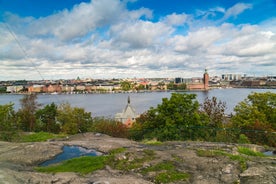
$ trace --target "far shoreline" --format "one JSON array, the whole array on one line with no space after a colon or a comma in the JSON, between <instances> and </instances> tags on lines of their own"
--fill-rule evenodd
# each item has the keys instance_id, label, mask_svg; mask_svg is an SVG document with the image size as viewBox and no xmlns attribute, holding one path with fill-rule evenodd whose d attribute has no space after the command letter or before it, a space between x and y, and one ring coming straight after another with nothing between
<instances>
[{"instance_id":1,"label":"far shoreline","mask_svg":"<svg viewBox=\"0 0 276 184\"><path fill-rule=\"evenodd\" d=\"M102 92L104 91L83 92L79 91L73 92L67 92L55 93L57 92L51 93L27 93L29 92L23 93L0 93L0 95L26 95L30 94L45 95L75 95L94 94L122 94L141 93L160 93L187 92L206 92L217 89L227 90L228 89L265 89L270 90L268 89L276 90L276 86L269 86L271 87L265 86L258 86L254 87L250 86L231 86L227 87L211 87L207 90L202 89L194 90L143 90L135 91L137 90L129 91L108 91Z\"/></svg>"}]
</instances>

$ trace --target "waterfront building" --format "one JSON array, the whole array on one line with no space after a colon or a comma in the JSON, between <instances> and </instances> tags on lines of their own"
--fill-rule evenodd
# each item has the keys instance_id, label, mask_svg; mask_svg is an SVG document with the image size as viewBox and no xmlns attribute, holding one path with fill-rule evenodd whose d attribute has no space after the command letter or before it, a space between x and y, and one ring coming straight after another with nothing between
<instances>
[{"instance_id":1,"label":"waterfront building","mask_svg":"<svg viewBox=\"0 0 276 184\"><path fill-rule=\"evenodd\" d=\"M185 84L187 85L187 89L190 90L208 90L209 88L209 75L207 71L207 69L205 69L205 71L203 75L203 78L196 78L192 79L192 82Z\"/></svg>"},{"instance_id":2,"label":"waterfront building","mask_svg":"<svg viewBox=\"0 0 276 184\"><path fill-rule=\"evenodd\" d=\"M36 85L32 85L28 87L28 92L31 93L39 93L43 92L43 89L45 85L38 85L34 84Z\"/></svg>"},{"instance_id":3,"label":"waterfront building","mask_svg":"<svg viewBox=\"0 0 276 184\"><path fill-rule=\"evenodd\" d=\"M6 91L8 93L16 93L24 89L24 86L20 85L21 86L7 86Z\"/></svg>"},{"instance_id":4,"label":"waterfront building","mask_svg":"<svg viewBox=\"0 0 276 184\"><path fill-rule=\"evenodd\" d=\"M123 109L122 113L117 113L115 116L115 120L120 122L124 124L128 127L131 127L132 125L135 121L138 116L135 111L135 109L131 106L130 102L130 98L128 95L128 99L126 107Z\"/></svg>"},{"instance_id":5,"label":"waterfront building","mask_svg":"<svg viewBox=\"0 0 276 184\"><path fill-rule=\"evenodd\" d=\"M222 74L222 80L225 81L237 81L242 79L242 76L239 74Z\"/></svg>"},{"instance_id":6,"label":"waterfront building","mask_svg":"<svg viewBox=\"0 0 276 184\"><path fill-rule=\"evenodd\" d=\"M44 86L43 87L42 92L45 93L61 93L62 91L62 86L57 84L48 84Z\"/></svg>"}]
</instances>

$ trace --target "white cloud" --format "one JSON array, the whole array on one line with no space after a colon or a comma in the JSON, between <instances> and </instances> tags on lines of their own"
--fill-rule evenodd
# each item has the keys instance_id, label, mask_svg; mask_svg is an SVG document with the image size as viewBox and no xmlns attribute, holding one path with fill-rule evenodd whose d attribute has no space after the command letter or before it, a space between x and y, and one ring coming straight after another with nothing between
<instances>
[{"instance_id":1,"label":"white cloud","mask_svg":"<svg viewBox=\"0 0 276 184\"><path fill-rule=\"evenodd\" d=\"M223 20L225 20L231 17L235 17L234 18L236 17L243 12L248 9L251 9L252 7L252 5L250 4L240 3L238 3L236 4L228 9L227 9L223 18Z\"/></svg>"},{"instance_id":2,"label":"white cloud","mask_svg":"<svg viewBox=\"0 0 276 184\"><path fill-rule=\"evenodd\" d=\"M188 32L190 33L186 36L177 36L172 39L171 42L175 44L175 51L180 52L185 52L185 53L194 55L202 52L206 52L207 49L218 40L221 38L221 32L218 28L214 27L205 27L193 32Z\"/></svg>"},{"instance_id":3,"label":"white cloud","mask_svg":"<svg viewBox=\"0 0 276 184\"><path fill-rule=\"evenodd\" d=\"M113 42L114 46L123 49L132 49L148 47L154 47L155 44L160 44L164 38L164 37L168 37L172 32L174 30L170 27L169 27L162 23L155 23L147 21L143 21L139 20L141 21L130 22L118 24L111 27L111 35L113 39Z\"/></svg>"},{"instance_id":4,"label":"white cloud","mask_svg":"<svg viewBox=\"0 0 276 184\"><path fill-rule=\"evenodd\" d=\"M253 6L247 4L239 3L226 10L220 6L209 10L215 16L222 15L215 20L209 19L206 12L202 12L201 18L196 15L182 13L166 15L159 20L152 20L154 11L144 8L128 11L126 3L118 0L94 0L89 3L82 3L73 7L72 10L64 10L50 16L36 19L31 17L23 18L11 14L7 16L7 23L15 33L16 37L26 52L27 56L4 24L0 24L0 51L0 78L16 79L40 78L36 69L40 71L43 77L47 79L58 78L73 78L77 76L97 78L130 77L178 77L201 76L205 67L218 73L231 72L239 72L265 71L270 74L275 73L276 45L276 28L275 19L267 20L259 25L252 25L248 24L236 25L229 23L218 24L217 20L224 16L224 19L237 16ZM184 25L187 27L184 31L178 28Z\"/></svg>"},{"instance_id":5,"label":"white cloud","mask_svg":"<svg viewBox=\"0 0 276 184\"><path fill-rule=\"evenodd\" d=\"M182 25L187 21L188 15L187 15L183 13L184 14L178 14L174 13L165 17L164 22L165 23L172 26L180 26Z\"/></svg>"}]
</instances>

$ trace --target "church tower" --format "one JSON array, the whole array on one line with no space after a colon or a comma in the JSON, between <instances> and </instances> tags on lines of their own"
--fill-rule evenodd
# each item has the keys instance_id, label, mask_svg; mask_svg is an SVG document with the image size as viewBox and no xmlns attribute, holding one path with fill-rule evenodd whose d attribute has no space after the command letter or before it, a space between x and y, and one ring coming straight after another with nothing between
<instances>
[{"instance_id":1,"label":"church tower","mask_svg":"<svg viewBox=\"0 0 276 184\"><path fill-rule=\"evenodd\" d=\"M131 127L132 125L135 121L138 116L137 115L134 108L131 106L130 102L130 98L128 95L127 104L125 108L122 113L117 113L115 116L115 120L120 122L124 124L128 127Z\"/></svg>"},{"instance_id":2,"label":"church tower","mask_svg":"<svg viewBox=\"0 0 276 184\"><path fill-rule=\"evenodd\" d=\"M208 90L209 88L209 74L207 73L207 69L205 69L205 72L203 76L204 90Z\"/></svg>"}]
</instances>

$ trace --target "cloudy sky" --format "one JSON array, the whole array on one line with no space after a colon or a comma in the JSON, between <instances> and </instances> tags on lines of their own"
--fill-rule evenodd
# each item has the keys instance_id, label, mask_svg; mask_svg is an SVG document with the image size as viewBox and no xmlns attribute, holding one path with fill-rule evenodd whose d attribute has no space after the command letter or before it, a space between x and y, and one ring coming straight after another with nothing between
<instances>
[{"instance_id":1,"label":"cloudy sky","mask_svg":"<svg viewBox=\"0 0 276 184\"><path fill-rule=\"evenodd\" d=\"M79 77L84 78L169 77L194 77L201 76L206 67L211 75L220 75L224 73L235 73L259 76L270 75L276 75L276 0L246 0L242 1L230 0L96 0L0 0L0 80L27 79L70 79Z\"/></svg>"}]
</instances>

